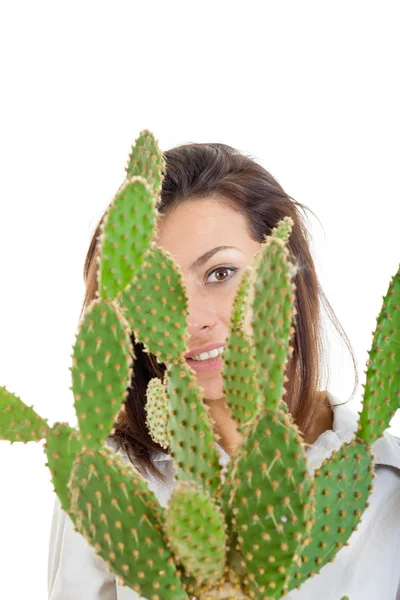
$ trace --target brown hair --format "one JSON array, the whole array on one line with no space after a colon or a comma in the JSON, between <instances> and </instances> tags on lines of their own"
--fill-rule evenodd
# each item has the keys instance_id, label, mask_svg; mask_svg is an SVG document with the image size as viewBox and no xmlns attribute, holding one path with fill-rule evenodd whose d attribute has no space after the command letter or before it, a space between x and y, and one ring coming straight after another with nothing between
<instances>
[{"instance_id":1,"label":"brown hair","mask_svg":"<svg viewBox=\"0 0 400 600\"><path fill-rule=\"evenodd\" d=\"M275 179L251 155L244 155L230 146L217 143L188 143L165 151L166 171L162 185L161 198L157 208L160 213L167 214L182 203L213 195L218 201L240 211L245 215L250 236L261 243L283 217L290 216L294 223L287 246L291 257L295 259L298 269L294 279L295 287L296 325L291 344L295 348L288 362L286 373L288 380L285 384L286 393L284 399L295 422L305 439L321 408L320 395L322 357L330 353L323 331L320 310L320 300L336 329L345 341L352 358L355 372L355 383L350 401L354 396L359 381L355 357L350 343L319 283L309 246L310 236L302 220L298 209L310 210L289 196ZM126 411L120 413L114 426L115 432L107 438L125 452L132 464L164 482L165 478L153 461L153 453L158 452L168 452L152 439L147 428L145 411L147 383L155 376L162 380L167 366L157 362L155 355L144 352L143 344L136 343L132 332L131 338L136 356L131 386L125 403ZM80 316L96 295L98 287L97 272L98 240L104 213L92 237L84 265L84 278L86 285L86 292Z\"/></svg>"}]
</instances>

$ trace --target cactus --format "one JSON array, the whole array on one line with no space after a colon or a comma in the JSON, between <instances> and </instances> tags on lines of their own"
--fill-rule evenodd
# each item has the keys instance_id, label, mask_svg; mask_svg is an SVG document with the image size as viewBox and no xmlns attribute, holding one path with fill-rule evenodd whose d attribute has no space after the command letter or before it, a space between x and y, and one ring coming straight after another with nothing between
<instances>
[{"instance_id":1,"label":"cactus","mask_svg":"<svg viewBox=\"0 0 400 600\"><path fill-rule=\"evenodd\" d=\"M193 371L185 360L186 344L187 294L180 269L169 254L151 241L155 232L157 208L165 167L164 159L151 132L143 130L133 146L126 171L128 175L111 203L102 227L98 295L87 308L78 330L72 356L72 389L79 428L73 429L65 422L51 426L12 392L0 386L0 438L12 443L45 440L44 449L56 494L75 526L120 581L148 600L172 599L279 599L330 563L360 523L374 485L372 442L383 435L398 407L400 371L396 363L399 347L400 269L392 279L379 314L368 365L362 409L355 437L322 463L312 476L308 473L305 446L285 402L285 366L294 349L289 343L295 330L294 277L296 270L286 246L294 222L286 217L266 236L251 266L242 275L232 309L229 335L223 356L223 390L243 440L232 455L224 475L220 467L209 410L204 403ZM163 381L154 378L148 384L146 412L150 434L164 449L170 448L175 468L175 485L167 507L163 509L135 466L125 464L105 444L119 411L125 410L125 401L134 369L134 356L130 333L167 367ZM244 332L244 318L250 308L252 336Z\"/></svg>"}]
</instances>

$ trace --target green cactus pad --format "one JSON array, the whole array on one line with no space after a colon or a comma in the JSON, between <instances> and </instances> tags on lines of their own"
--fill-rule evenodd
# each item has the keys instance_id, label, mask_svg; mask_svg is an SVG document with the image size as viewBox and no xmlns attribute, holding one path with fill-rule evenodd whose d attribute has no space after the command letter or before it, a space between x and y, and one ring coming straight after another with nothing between
<instances>
[{"instance_id":1,"label":"green cactus pad","mask_svg":"<svg viewBox=\"0 0 400 600\"><path fill-rule=\"evenodd\" d=\"M79 326L73 353L73 365L70 369L72 373L72 388L74 396L74 405L79 424L79 429L82 435L82 443L94 448L100 448L108 437L119 409L124 410L125 406L121 404L127 396L133 370L130 366L134 355L128 326L116 303L96 298L89 305Z\"/></svg>"},{"instance_id":2,"label":"green cactus pad","mask_svg":"<svg viewBox=\"0 0 400 600\"><path fill-rule=\"evenodd\" d=\"M121 295L119 302L127 320L131 328L134 332L136 341L142 342L157 358L158 362L170 363L179 361L186 351L186 320L188 311L186 294L180 269L167 251L157 246L153 242L147 252L140 270Z\"/></svg>"},{"instance_id":3,"label":"green cactus pad","mask_svg":"<svg viewBox=\"0 0 400 600\"><path fill-rule=\"evenodd\" d=\"M249 307L253 310L254 300L254 287L252 281L254 274L254 265L259 265L260 253L254 261L253 265L245 271L238 287L233 306L230 327L230 336L223 355L223 377L224 387L223 392L226 396L234 418L238 425L238 429L254 416L258 408L262 403L259 397L257 380L258 374L255 363L255 351L252 338L244 330L246 315ZM293 226L293 220L289 217L284 217L272 231L271 236L266 236L266 243L273 237L279 238L286 244ZM281 403L278 408L285 410L286 404L283 408Z\"/></svg>"},{"instance_id":4,"label":"green cactus pad","mask_svg":"<svg viewBox=\"0 0 400 600\"><path fill-rule=\"evenodd\" d=\"M37 442L46 437L50 429L47 423L48 419L44 419L38 415L32 406L28 406L15 394L11 392L4 386L0 386L0 440L5 440L10 441L12 445L15 442L22 442L25 444L31 441Z\"/></svg>"},{"instance_id":5,"label":"green cactus pad","mask_svg":"<svg viewBox=\"0 0 400 600\"><path fill-rule=\"evenodd\" d=\"M272 409L281 405L284 392L285 368L289 358L294 351L290 345L290 339L295 330L292 321L297 312L294 304L295 300L295 284L291 282L293 268L289 260L289 253L283 240L276 238L267 237L254 261L254 291L252 324L256 361L256 368L260 385L260 401L265 408Z\"/></svg>"},{"instance_id":6,"label":"green cactus pad","mask_svg":"<svg viewBox=\"0 0 400 600\"><path fill-rule=\"evenodd\" d=\"M260 258L266 251L265 245L273 238L279 238L286 244L288 241L293 225L293 220L289 217L284 217L271 232L271 236L265 236L264 243L264 248L262 246L253 261L252 265L245 270L241 278L235 298L232 310L231 325L232 328L244 328L246 314L249 308L252 310L254 302L254 291L253 280L255 271L254 268L260 262Z\"/></svg>"},{"instance_id":7,"label":"green cactus pad","mask_svg":"<svg viewBox=\"0 0 400 600\"><path fill-rule=\"evenodd\" d=\"M185 362L170 366L166 372L166 382L169 405L168 431L171 451L178 480L190 481L194 480L215 496L220 485L220 466L208 407L203 401L200 390L196 382L196 377L189 365Z\"/></svg>"},{"instance_id":8,"label":"green cactus pad","mask_svg":"<svg viewBox=\"0 0 400 600\"><path fill-rule=\"evenodd\" d=\"M96 552L107 564L108 568L118 575L122 583L130 587L142 597L162 600L189 600L183 587L171 553L165 540L163 511L156 498L144 479L132 465L125 465L114 452L105 447L99 450L85 449L78 454L74 463L69 484L71 503L71 512L75 515L78 530L94 548Z\"/></svg>"},{"instance_id":9,"label":"green cactus pad","mask_svg":"<svg viewBox=\"0 0 400 600\"><path fill-rule=\"evenodd\" d=\"M227 402L232 412L232 416L238 425L238 429L241 430L240 425L243 425L254 417L259 405L259 394L257 384L257 375L254 362L255 358L252 340L240 329L231 329L229 339L222 355L223 365L222 369L223 387L222 393L226 396Z\"/></svg>"},{"instance_id":10,"label":"green cactus pad","mask_svg":"<svg viewBox=\"0 0 400 600\"><path fill-rule=\"evenodd\" d=\"M243 329L245 325L246 316L250 303L250 298L252 290L252 266L249 266L244 272L240 280L231 311L230 328L234 329L238 328Z\"/></svg>"},{"instance_id":11,"label":"green cactus pad","mask_svg":"<svg viewBox=\"0 0 400 600\"><path fill-rule=\"evenodd\" d=\"M232 416L238 425L238 429L255 415L258 404L258 388L256 384L255 356L252 340L243 329L248 303L251 271L247 269L242 277L237 290L232 309L229 336L222 357L223 365L222 369L223 393L232 412Z\"/></svg>"},{"instance_id":12,"label":"green cactus pad","mask_svg":"<svg viewBox=\"0 0 400 600\"><path fill-rule=\"evenodd\" d=\"M153 190L143 177L134 177L124 182L109 207L101 225L98 278L99 286L99 296L104 299L112 300L116 298L130 282L134 274L138 271L153 235L153 231L156 215L155 205L158 200ZM134 221L132 224L132 215L134 215Z\"/></svg>"},{"instance_id":13,"label":"green cactus pad","mask_svg":"<svg viewBox=\"0 0 400 600\"><path fill-rule=\"evenodd\" d=\"M277 226L271 230L271 234L267 237L273 237L278 238L287 243L288 241L294 225L294 222L292 218L286 215L282 220L278 222Z\"/></svg>"},{"instance_id":14,"label":"green cactus pad","mask_svg":"<svg viewBox=\"0 0 400 600\"><path fill-rule=\"evenodd\" d=\"M361 521L362 514L369 505L367 501L373 488L372 481L375 476L373 470L372 457L369 444L357 438L353 438L350 442L345 442L339 450L333 452L331 456L323 461L320 468L315 471L313 480L316 487L315 494L315 512L312 528L307 538L303 542L288 577L288 591L294 587L298 587L303 582L314 574L317 574L328 561L332 562L340 548L344 546L351 535Z\"/></svg>"},{"instance_id":15,"label":"green cactus pad","mask_svg":"<svg viewBox=\"0 0 400 600\"><path fill-rule=\"evenodd\" d=\"M135 176L143 176L158 194L161 192L162 183L166 169L166 162L160 150L157 142L152 132L144 128L140 133L139 137L135 140L135 144L131 149L131 153L128 160L128 164L125 170L128 177Z\"/></svg>"},{"instance_id":16,"label":"green cactus pad","mask_svg":"<svg viewBox=\"0 0 400 600\"><path fill-rule=\"evenodd\" d=\"M159 378L156 377L149 380L146 391L147 401L145 405L146 419L147 425L152 439L165 449L169 447L168 424L169 405L166 387Z\"/></svg>"},{"instance_id":17,"label":"green cactus pad","mask_svg":"<svg viewBox=\"0 0 400 600\"><path fill-rule=\"evenodd\" d=\"M299 430L289 416L278 409L270 410L261 408L247 437L235 453L233 461L229 464L224 485L230 487L230 495L228 505L224 501L223 508L227 521L231 520L236 534L234 538L245 561L249 578L248 594L255 598L280 597L293 559L303 539L311 528L314 511L313 497L314 493L312 479L307 470L307 459Z\"/></svg>"},{"instance_id":18,"label":"green cactus pad","mask_svg":"<svg viewBox=\"0 0 400 600\"><path fill-rule=\"evenodd\" d=\"M173 552L188 574L196 578L199 583L216 583L224 574L226 548L225 547L225 526L224 517L219 507L204 488L199 486L193 481L180 481L175 487L170 498L166 515L165 528Z\"/></svg>"},{"instance_id":19,"label":"green cactus pad","mask_svg":"<svg viewBox=\"0 0 400 600\"><path fill-rule=\"evenodd\" d=\"M377 326L374 334L372 346L369 357L362 411L359 420L356 435L371 444L378 438L382 436L400 405L400 268L391 280L388 291L383 300L383 305L377 321Z\"/></svg>"},{"instance_id":20,"label":"green cactus pad","mask_svg":"<svg viewBox=\"0 0 400 600\"><path fill-rule=\"evenodd\" d=\"M46 465L50 470L54 489L60 501L63 510L68 513L70 512L70 502L67 485L69 481L73 464L77 454L82 450L82 445L79 431L70 427L67 423L62 423L56 422L48 433L44 447L44 451L47 456L48 462Z\"/></svg>"}]
</instances>

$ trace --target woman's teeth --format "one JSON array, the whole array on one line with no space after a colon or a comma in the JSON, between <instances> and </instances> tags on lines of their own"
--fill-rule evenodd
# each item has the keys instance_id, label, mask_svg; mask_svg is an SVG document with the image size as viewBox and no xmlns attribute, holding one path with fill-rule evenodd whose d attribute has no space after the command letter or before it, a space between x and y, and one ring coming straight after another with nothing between
<instances>
[{"instance_id":1,"label":"woman's teeth","mask_svg":"<svg viewBox=\"0 0 400 600\"><path fill-rule=\"evenodd\" d=\"M223 353L224 349L225 348L221 347L212 350L208 352L204 352L200 354L192 356L191 359L200 361L204 361L210 359L210 358L214 358L218 356Z\"/></svg>"}]
</instances>

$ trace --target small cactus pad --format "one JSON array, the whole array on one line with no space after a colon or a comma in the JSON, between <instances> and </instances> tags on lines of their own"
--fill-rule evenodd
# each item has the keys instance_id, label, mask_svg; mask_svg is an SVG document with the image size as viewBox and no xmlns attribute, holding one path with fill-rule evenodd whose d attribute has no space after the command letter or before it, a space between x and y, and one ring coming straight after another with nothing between
<instances>
[{"instance_id":1,"label":"small cactus pad","mask_svg":"<svg viewBox=\"0 0 400 600\"><path fill-rule=\"evenodd\" d=\"M237 289L232 308L230 328L244 328L247 314L246 313L252 306L249 301L252 289L252 268L250 265L244 272L241 278Z\"/></svg>"},{"instance_id":2,"label":"small cactus pad","mask_svg":"<svg viewBox=\"0 0 400 600\"><path fill-rule=\"evenodd\" d=\"M295 301L295 285L291 280L293 270L289 258L289 253L284 241L278 238L267 237L255 259L253 314L252 326L256 360L256 368L260 385L260 401L265 408L274 408L280 405L285 391L283 387L285 366L293 351L289 343L291 337L295 330L292 321L296 314Z\"/></svg>"},{"instance_id":3,"label":"small cactus pad","mask_svg":"<svg viewBox=\"0 0 400 600\"><path fill-rule=\"evenodd\" d=\"M131 328L134 332L136 341L142 342L157 358L158 362L170 363L179 361L186 351L186 336L187 300L181 273L178 266L167 251L157 246L152 242L142 264L140 271L136 274L119 299L122 309Z\"/></svg>"},{"instance_id":4,"label":"small cactus pad","mask_svg":"<svg viewBox=\"0 0 400 600\"><path fill-rule=\"evenodd\" d=\"M259 393L257 385L257 374L254 363L254 349L252 341L242 329L232 329L230 333L229 339L222 355L223 365L222 369L223 385L223 394L225 395L233 417L238 426L244 424L254 417L259 405Z\"/></svg>"},{"instance_id":5,"label":"small cactus pad","mask_svg":"<svg viewBox=\"0 0 400 600\"><path fill-rule=\"evenodd\" d=\"M245 324L249 311L253 320L252 314L254 303L254 290L253 279L256 272L254 266L258 264L258 278L261 278L260 265L260 255L266 252L271 252L273 246L265 244L264 249L259 253L251 266L247 268L242 277L236 294L233 306L230 327L230 336L223 355L223 392L227 397L234 419L238 424L239 431L246 422L253 418L259 406L264 405L259 397L257 378L258 374L255 363L255 354L253 342L253 332L250 338L245 329ZM269 242L273 236L287 243L294 221L289 217L284 217L271 232L271 236L266 236L265 242ZM286 403L280 402L279 409L287 411ZM264 268L268 262L264 260Z\"/></svg>"},{"instance_id":6,"label":"small cactus pad","mask_svg":"<svg viewBox=\"0 0 400 600\"><path fill-rule=\"evenodd\" d=\"M27 406L17 395L7 390L5 386L0 386L0 440L6 440L12 443L17 442L22 442L25 444L31 441L37 442L46 437L50 429L46 419L41 418L31 406Z\"/></svg>"},{"instance_id":7,"label":"small cactus pad","mask_svg":"<svg viewBox=\"0 0 400 600\"><path fill-rule=\"evenodd\" d=\"M222 369L223 393L232 412L232 416L240 429L240 425L245 423L254 417L258 404L258 388L256 384L256 376L254 348L252 340L246 333L243 328L250 282L250 270L246 269L238 287L232 308L231 321L229 329L229 337L222 356L223 365Z\"/></svg>"},{"instance_id":8,"label":"small cactus pad","mask_svg":"<svg viewBox=\"0 0 400 600\"><path fill-rule=\"evenodd\" d=\"M153 190L142 177L134 177L123 184L108 209L101 226L99 257L100 261L98 275L100 297L104 299L113 300L122 292L142 263L144 255L153 236L153 230L156 214L155 204L157 199ZM132 224L132 214L134 219Z\"/></svg>"},{"instance_id":9,"label":"small cactus pad","mask_svg":"<svg viewBox=\"0 0 400 600\"><path fill-rule=\"evenodd\" d=\"M210 418L208 406L203 402L201 394L192 370L186 362L182 362L176 365L170 365L166 372L167 376L166 381L169 406L168 430L171 452L176 470L177 479L189 481L194 480L210 492L214 497L220 485L220 465Z\"/></svg>"},{"instance_id":10,"label":"small cactus pad","mask_svg":"<svg viewBox=\"0 0 400 600\"><path fill-rule=\"evenodd\" d=\"M50 471L54 488L63 509L67 514L70 510L70 502L67 485L69 481L73 464L77 455L82 449L79 431L70 427L67 423L62 423L56 422L48 433L44 447L44 451L47 456L48 461L47 465Z\"/></svg>"},{"instance_id":11,"label":"small cactus pad","mask_svg":"<svg viewBox=\"0 0 400 600\"><path fill-rule=\"evenodd\" d=\"M377 320L377 324L369 357L362 411L359 420L356 435L367 442L372 443L381 436L390 423L400 404L400 271L400 267L396 274L391 280L387 294L383 299L383 305Z\"/></svg>"},{"instance_id":12,"label":"small cactus pad","mask_svg":"<svg viewBox=\"0 0 400 600\"><path fill-rule=\"evenodd\" d=\"M315 496L315 514L312 528L307 539L305 539L293 564L288 579L288 590L298 586L314 574L318 573L328 561L332 562L340 548L345 545L352 533L361 521L362 514L369 505L367 501L373 488L372 481L375 476L373 470L372 457L369 446L364 441L354 437L350 442L345 442L339 450L333 452L331 456L323 461L320 468L314 472Z\"/></svg>"},{"instance_id":13,"label":"small cactus pad","mask_svg":"<svg viewBox=\"0 0 400 600\"><path fill-rule=\"evenodd\" d=\"M165 386L159 378L156 377L149 380L146 391L147 401L145 405L146 419L147 425L152 439L165 449L167 449L169 445L168 426L169 403Z\"/></svg>"},{"instance_id":14,"label":"small cactus pad","mask_svg":"<svg viewBox=\"0 0 400 600\"><path fill-rule=\"evenodd\" d=\"M245 561L249 578L249 595L255 598L280 597L293 559L303 539L311 528L314 509L313 499L314 491L311 477L307 470L307 460L299 430L289 416L278 409L260 409L252 429L234 456L233 462L229 464L224 485L230 488L229 505L223 504L224 513L227 519L231 518L237 537L238 545Z\"/></svg>"},{"instance_id":15,"label":"small cactus pad","mask_svg":"<svg viewBox=\"0 0 400 600\"><path fill-rule=\"evenodd\" d=\"M127 396L133 370L130 366L134 353L127 324L115 303L97 298L90 303L79 326L73 353L72 380L72 388L74 396L74 405L82 438L82 443L89 447L98 448L102 446L109 434L121 404Z\"/></svg>"},{"instance_id":16,"label":"small cactus pad","mask_svg":"<svg viewBox=\"0 0 400 600\"><path fill-rule=\"evenodd\" d=\"M123 584L130 586L140 597L170 600L188 600L180 579L172 556L164 538L164 517L162 508L144 479L132 465L125 465L113 451L105 447L99 450L85 449L78 454L74 463L69 484L71 503L71 511L76 517L77 529L95 549L96 553L105 561L109 569L118 575Z\"/></svg>"},{"instance_id":17,"label":"small cactus pad","mask_svg":"<svg viewBox=\"0 0 400 600\"><path fill-rule=\"evenodd\" d=\"M222 576L224 572L226 552L225 543L225 526L224 517L220 508L211 497L209 493L193 481L182 481L177 483L170 498L166 515L165 529L172 549L175 555L185 568L187 573L196 578L199 583L212 582L216 583Z\"/></svg>"},{"instance_id":18,"label":"small cactus pad","mask_svg":"<svg viewBox=\"0 0 400 600\"><path fill-rule=\"evenodd\" d=\"M163 155L160 151L157 141L149 130L144 129L140 133L139 137L135 140L135 144L131 149L131 153L128 160L128 164L125 170L128 177L137 176L144 177L158 195L161 191L162 183L166 169L166 163Z\"/></svg>"},{"instance_id":19,"label":"small cactus pad","mask_svg":"<svg viewBox=\"0 0 400 600\"><path fill-rule=\"evenodd\" d=\"M287 243L288 241L294 225L294 222L292 218L286 215L282 220L279 221L276 227L271 230L271 235L266 237L273 237L278 238Z\"/></svg>"}]
</instances>

